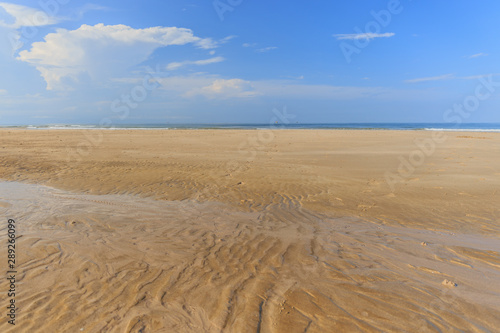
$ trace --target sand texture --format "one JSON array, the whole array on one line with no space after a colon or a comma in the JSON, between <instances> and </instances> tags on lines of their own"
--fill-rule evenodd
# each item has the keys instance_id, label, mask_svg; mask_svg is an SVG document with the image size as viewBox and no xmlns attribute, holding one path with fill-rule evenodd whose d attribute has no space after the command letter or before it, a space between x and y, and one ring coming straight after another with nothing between
<instances>
[{"instance_id":1,"label":"sand texture","mask_svg":"<svg viewBox=\"0 0 500 333\"><path fill-rule=\"evenodd\" d=\"M111 131L29 130L0 129L0 178L8 182L0 182L0 214L6 218L15 218L19 226L19 313L15 330L1 318L0 332L429 332L496 332L500 321L500 133L446 133L446 140L431 146L411 172L399 173L400 162L418 154L420 143L429 141L433 133L420 131L275 130L271 132L252 130L121 130ZM5 304L7 284L5 279L0 280L0 303ZM0 242L6 243L6 225L1 225ZM399 177L391 186L387 183L388 172Z\"/></svg>"}]
</instances>

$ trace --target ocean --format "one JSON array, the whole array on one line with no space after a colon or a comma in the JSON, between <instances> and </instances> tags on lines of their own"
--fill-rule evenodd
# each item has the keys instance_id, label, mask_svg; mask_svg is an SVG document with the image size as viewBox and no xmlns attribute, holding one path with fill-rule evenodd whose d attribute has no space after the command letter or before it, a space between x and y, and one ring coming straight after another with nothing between
<instances>
[{"instance_id":1,"label":"ocean","mask_svg":"<svg viewBox=\"0 0 500 333\"><path fill-rule=\"evenodd\" d=\"M422 130L445 131L489 132L500 132L500 123L464 123L459 125L450 123L312 123L308 124L304 123L289 123L261 124L259 123L251 124L166 124L115 124L105 127L93 124L57 124L35 125L0 125L0 128L14 128L39 130L42 129L96 129L119 130L158 129L274 129L330 129L373 130Z\"/></svg>"}]
</instances>

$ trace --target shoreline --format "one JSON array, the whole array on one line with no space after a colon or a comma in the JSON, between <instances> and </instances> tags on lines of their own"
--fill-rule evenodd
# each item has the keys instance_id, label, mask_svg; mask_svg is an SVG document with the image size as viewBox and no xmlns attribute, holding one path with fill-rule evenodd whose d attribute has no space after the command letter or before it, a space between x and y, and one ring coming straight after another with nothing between
<instances>
[{"instance_id":1,"label":"shoreline","mask_svg":"<svg viewBox=\"0 0 500 333\"><path fill-rule=\"evenodd\" d=\"M390 131L433 131L456 132L500 133L500 124L488 124L478 123L464 124L465 127L448 123L439 124L427 123L397 123L391 124L387 123L378 123L326 124L292 124L277 123L275 124L180 124L150 125L120 125L100 126L91 124L83 125L22 125L0 126L0 130L69 130L100 130L104 131L123 130L219 130L320 130L373 131L371 130Z\"/></svg>"}]
</instances>

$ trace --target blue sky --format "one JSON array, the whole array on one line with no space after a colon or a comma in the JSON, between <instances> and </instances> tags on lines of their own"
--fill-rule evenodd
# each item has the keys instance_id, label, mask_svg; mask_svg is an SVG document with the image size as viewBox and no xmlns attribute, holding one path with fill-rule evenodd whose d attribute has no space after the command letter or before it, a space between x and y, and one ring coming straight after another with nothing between
<instances>
[{"instance_id":1,"label":"blue sky","mask_svg":"<svg viewBox=\"0 0 500 333\"><path fill-rule=\"evenodd\" d=\"M300 123L341 122L500 122L500 43L499 2L491 0L474 3L470 1L434 2L414 0L366 1L329 1L325 0L273 2L242 0L191 1L187 0L157 1L85 1L52 0L4 2L0 2L0 125L22 124L75 123L96 124L101 123L266 123L275 117L272 110L285 108Z\"/></svg>"}]
</instances>

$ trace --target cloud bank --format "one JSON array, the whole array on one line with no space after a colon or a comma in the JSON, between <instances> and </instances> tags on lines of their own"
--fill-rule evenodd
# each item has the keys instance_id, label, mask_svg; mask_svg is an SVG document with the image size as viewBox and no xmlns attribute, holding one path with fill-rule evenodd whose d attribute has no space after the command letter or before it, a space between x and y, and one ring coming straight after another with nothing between
<instances>
[{"instance_id":1,"label":"cloud bank","mask_svg":"<svg viewBox=\"0 0 500 333\"><path fill-rule=\"evenodd\" d=\"M191 44L196 47L204 49L211 49L216 47L216 43L210 38L202 38L195 36L190 29L173 27L154 27L143 29L137 29L124 25L111 25L97 24L93 26L83 25L75 30L58 29L55 33L48 34L42 42L33 43L31 49L20 52L17 59L35 66L47 83L47 90L65 90L72 89L75 85L90 82L105 82L114 77L120 77L132 67L146 60L158 48L173 45L182 45Z\"/></svg>"},{"instance_id":2,"label":"cloud bank","mask_svg":"<svg viewBox=\"0 0 500 333\"><path fill-rule=\"evenodd\" d=\"M216 79L209 85L199 88L193 89L184 94L185 97L190 97L198 95L204 96L210 99L220 98L224 99L231 98L245 98L257 96L258 94L255 90L251 82L240 79Z\"/></svg>"}]
</instances>

